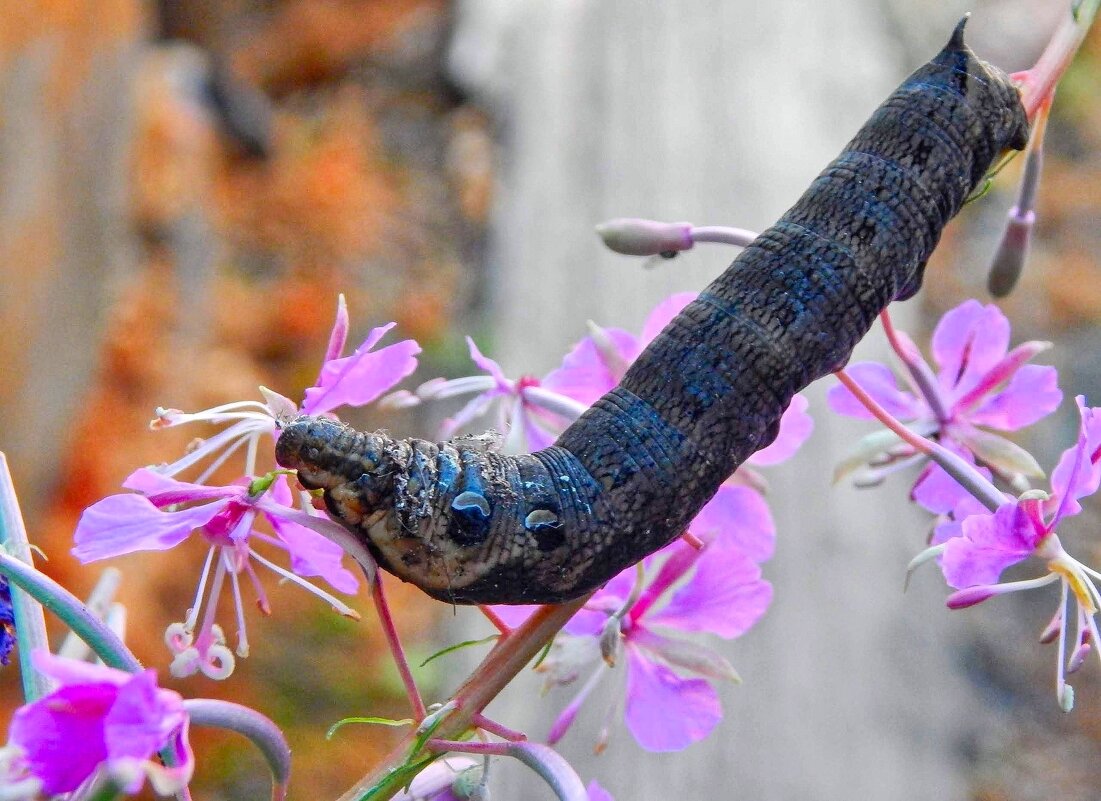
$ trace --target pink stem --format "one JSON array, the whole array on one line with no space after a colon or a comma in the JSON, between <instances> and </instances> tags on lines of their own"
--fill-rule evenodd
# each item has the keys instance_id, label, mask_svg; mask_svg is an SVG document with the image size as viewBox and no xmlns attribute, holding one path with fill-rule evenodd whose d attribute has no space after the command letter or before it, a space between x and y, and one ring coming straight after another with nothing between
<instances>
[{"instance_id":1,"label":"pink stem","mask_svg":"<svg viewBox=\"0 0 1101 801\"><path fill-rule=\"evenodd\" d=\"M426 746L429 750L443 752L453 752L477 754L502 755L508 755L509 743L493 742L461 741L433 738L426 741Z\"/></svg>"},{"instance_id":2,"label":"pink stem","mask_svg":"<svg viewBox=\"0 0 1101 801\"><path fill-rule=\"evenodd\" d=\"M398 635L383 589L381 575L377 573L369 583L372 599L388 644L407 694L413 713L414 719L419 722L426 717L426 709L417 687Z\"/></svg>"},{"instance_id":3,"label":"pink stem","mask_svg":"<svg viewBox=\"0 0 1101 801\"><path fill-rule=\"evenodd\" d=\"M1076 20L1069 13L1053 34L1042 54L1032 68L1016 75L1022 79L1021 94L1023 104L1030 122L1034 120L1045 102L1051 95L1055 87L1066 71L1082 43L1090 26L1093 10L1087 11L1083 8L1079 13L1087 18Z\"/></svg>"},{"instance_id":4,"label":"pink stem","mask_svg":"<svg viewBox=\"0 0 1101 801\"><path fill-rule=\"evenodd\" d=\"M888 412L843 370L833 373L838 379L881 423L920 453L927 455L991 511L996 511L1005 501L1005 496L972 466L956 454L939 444L914 433Z\"/></svg>"},{"instance_id":5,"label":"pink stem","mask_svg":"<svg viewBox=\"0 0 1101 801\"><path fill-rule=\"evenodd\" d=\"M475 713L472 717L472 723L481 729L509 741L523 741L527 739L527 735L520 731L512 729L489 718L480 713Z\"/></svg>"},{"instance_id":6,"label":"pink stem","mask_svg":"<svg viewBox=\"0 0 1101 801\"><path fill-rule=\"evenodd\" d=\"M478 606L479 610L503 636L507 636L511 633L512 629L488 606Z\"/></svg>"}]
</instances>

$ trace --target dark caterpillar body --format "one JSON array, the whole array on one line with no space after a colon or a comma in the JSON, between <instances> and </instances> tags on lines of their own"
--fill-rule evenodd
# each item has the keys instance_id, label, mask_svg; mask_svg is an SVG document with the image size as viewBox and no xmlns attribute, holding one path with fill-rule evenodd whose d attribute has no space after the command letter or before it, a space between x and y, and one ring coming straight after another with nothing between
<instances>
[{"instance_id":1,"label":"dark caterpillar body","mask_svg":"<svg viewBox=\"0 0 1101 801\"><path fill-rule=\"evenodd\" d=\"M436 443L361 433L324 419L300 418L285 428L276 447L279 464L296 469L304 486L323 489L330 512L364 541L384 568L439 599L455 603L557 603L597 588L624 568L675 539L740 462L775 438L779 418L795 392L842 365L884 306L918 291L925 263L946 224L981 181L998 153L1025 145L1029 127L1017 93L1004 74L978 60L962 43L962 21L948 45L895 91L790 210L763 234L656 338L617 385L563 433L554 446L530 455L503 456L469 438Z\"/></svg>"}]
</instances>

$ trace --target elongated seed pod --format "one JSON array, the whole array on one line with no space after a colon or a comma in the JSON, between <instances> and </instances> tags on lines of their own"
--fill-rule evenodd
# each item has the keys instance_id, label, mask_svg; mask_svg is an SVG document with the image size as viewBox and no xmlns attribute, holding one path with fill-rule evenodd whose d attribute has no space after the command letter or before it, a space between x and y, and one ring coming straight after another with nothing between
<instances>
[{"instance_id":1,"label":"elongated seed pod","mask_svg":"<svg viewBox=\"0 0 1101 801\"><path fill-rule=\"evenodd\" d=\"M324 419L300 418L285 427L276 446L279 464L296 469L304 486L322 489L329 512L365 542L382 567L437 598L455 603L561 602L598 587L618 572L676 538L744 458L775 439L779 418L795 392L844 364L879 312L892 300L911 296L920 286L924 265L944 229L1003 149L1024 147L1029 127L1017 91L1002 72L978 60L964 44L962 21L946 47L895 91L790 210L740 254L733 264L663 330L631 367L619 385L592 405L551 447L529 455L504 456L470 438L438 443L359 432Z\"/></svg>"}]
</instances>

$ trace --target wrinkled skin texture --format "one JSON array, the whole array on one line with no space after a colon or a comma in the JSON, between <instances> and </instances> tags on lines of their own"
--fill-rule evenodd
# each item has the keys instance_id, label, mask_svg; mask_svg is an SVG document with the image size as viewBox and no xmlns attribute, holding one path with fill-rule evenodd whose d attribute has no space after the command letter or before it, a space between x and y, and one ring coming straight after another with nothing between
<instances>
[{"instance_id":1,"label":"wrinkled skin texture","mask_svg":"<svg viewBox=\"0 0 1101 801\"><path fill-rule=\"evenodd\" d=\"M323 489L329 512L365 542L384 569L451 603L558 603L590 591L676 537L745 458L774 440L779 418L794 394L816 379L843 366L880 311L893 300L911 297L920 286L924 266L942 231L1003 150L1025 146L1029 127L1017 91L1003 73L978 60L963 43L962 22L943 51L908 78L885 102L790 210L740 254L730 267L677 316L637 359L619 385L600 399L549 448L524 456L502 456L471 437L438 444L360 433L325 419L302 417L285 427L276 448L279 463L296 469L304 486Z\"/></svg>"}]
</instances>

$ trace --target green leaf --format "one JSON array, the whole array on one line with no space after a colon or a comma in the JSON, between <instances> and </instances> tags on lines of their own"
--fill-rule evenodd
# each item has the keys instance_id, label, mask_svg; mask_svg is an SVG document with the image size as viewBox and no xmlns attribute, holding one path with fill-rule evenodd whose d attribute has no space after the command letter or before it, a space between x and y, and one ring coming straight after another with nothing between
<instances>
[{"instance_id":1,"label":"green leaf","mask_svg":"<svg viewBox=\"0 0 1101 801\"><path fill-rule=\"evenodd\" d=\"M349 717L340 720L332 725L326 732L325 739L330 741L337 730L347 724L366 724L388 726L393 727L411 725L415 722L411 719L391 719L380 717Z\"/></svg>"},{"instance_id":2,"label":"green leaf","mask_svg":"<svg viewBox=\"0 0 1101 801\"><path fill-rule=\"evenodd\" d=\"M492 642L499 638L501 634L497 633L488 636L484 638L464 641L447 647L432 654L419 664L423 667L438 658L458 650L472 646L480 645Z\"/></svg>"},{"instance_id":3,"label":"green leaf","mask_svg":"<svg viewBox=\"0 0 1101 801\"><path fill-rule=\"evenodd\" d=\"M973 429L960 438L964 444L983 462L1001 472L1011 474L1019 474L1032 478L1045 478L1045 473L1032 455L1022 448L1004 437L978 429Z\"/></svg>"}]
</instances>

